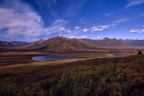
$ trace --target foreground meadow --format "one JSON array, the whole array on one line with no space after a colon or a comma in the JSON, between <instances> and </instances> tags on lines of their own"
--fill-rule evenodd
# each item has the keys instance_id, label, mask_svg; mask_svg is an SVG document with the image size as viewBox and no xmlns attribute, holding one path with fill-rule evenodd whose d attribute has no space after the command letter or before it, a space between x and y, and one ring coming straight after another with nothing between
<instances>
[{"instance_id":1,"label":"foreground meadow","mask_svg":"<svg viewBox=\"0 0 144 96\"><path fill-rule=\"evenodd\" d=\"M0 96L143 96L144 90L144 56L142 55L133 55L133 56L114 58L81 58L65 60L48 61L44 61L40 62L32 61L27 64L21 64L2 66L0 68Z\"/></svg>"}]
</instances>

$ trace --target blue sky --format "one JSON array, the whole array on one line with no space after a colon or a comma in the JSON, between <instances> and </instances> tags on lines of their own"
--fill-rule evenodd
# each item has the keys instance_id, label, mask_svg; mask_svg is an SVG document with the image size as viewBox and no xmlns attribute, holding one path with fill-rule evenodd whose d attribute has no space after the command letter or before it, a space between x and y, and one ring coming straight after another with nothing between
<instances>
[{"instance_id":1,"label":"blue sky","mask_svg":"<svg viewBox=\"0 0 144 96\"><path fill-rule=\"evenodd\" d=\"M57 36L63 36L69 38L82 38L101 39L105 38L105 37L121 39L144 39L144 0L0 0L0 40L13 41L35 41L41 39L46 39Z\"/></svg>"}]
</instances>

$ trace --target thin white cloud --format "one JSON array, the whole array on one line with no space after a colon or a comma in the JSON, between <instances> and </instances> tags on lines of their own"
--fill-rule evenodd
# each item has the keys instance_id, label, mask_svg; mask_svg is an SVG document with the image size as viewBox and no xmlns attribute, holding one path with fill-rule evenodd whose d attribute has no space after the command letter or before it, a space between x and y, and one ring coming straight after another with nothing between
<instances>
[{"instance_id":1,"label":"thin white cloud","mask_svg":"<svg viewBox=\"0 0 144 96\"><path fill-rule=\"evenodd\" d=\"M53 22L51 25L45 28L44 25L44 24L41 18L35 11L30 8L30 6L20 0L14 0L14 3L9 2L9 0L6 0L5 3L7 3L12 6L8 7L1 7L0 10L0 15L1 13L0 20L0 30L6 29L8 29L3 32L5 32L4 34L5 38L7 38L13 40L23 40L28 41L37 40L41 38L42 37L44 39L49 37L49 35L57 36L59 34L68 34L72 32L73 31L68 28L67 27L68 21L62 19L58 19L54 21ZM57 0L53 1L56 3Z\"/></svg>"},{"instance_id":2,"label":"thin white cloud","mask_svg":"<svg viewBox=\"0 0 144 96\"><path fill-rule=\"evenodd\" d=\"M116 29L118 27L114 26L110 29Z\"/></svg>"},{"instance_id":3,"label":"thin white cloud","mask_svg":"<svg viewBox=\"0 0 144 96\"><path fill-rule=\"evenodd\" d=\"M116 24L128 21L130 21L126 18L123 18L119 19L113 22L113 24Z\"/></svg>"},{"instance_id":4,"label":"thin white cloud","mask_svg":"<svg viewBox=\"0 0 144 96\"><path fill-rule=\"evenodd\" d=\"M80 29L80 27L76 26L75 28L76 30Z\"/></svg>"},{"instance_id":5,"label":"thin white cloud","mask_svg":"<svg viewBox=\"0 0 144 96\"><path fill-rule=\"evenodd\" d=\"M60 19L55 20L52 24L53 25L58 25L62 26L67 24L68 22L66 20Z\"/></svg>"},{"instance_id":6,"label":"thin white cloud","mask_svg":"<svg viewBox=\"0 0 144 96\"><path fill-rule=\"evenodd\" d=\"M84 32L88 32L90 30L88 28L84 28L83 31Z\"/></svg>"},{"instance_id":7,"label":"thin white cloud","mask_svg":"<svg viewBox=\"0 0 144 96\"><path fill-rule=\"evenodd\" d=\"M141 32L144 33L144 29L142 29Z\"/></svg>"},{"instance_id":8,"label":"thin white cloud","mask_svg":"<svg viewBox=\"0 0 144 96\"><path fill-rule=\"evenodd\" d=\"M57 34L61 35L64 34L68 34L72 32L70 29L66 28L67 22L66 20L58 19L54 21L49 27L45 28L44 27L42 31L45 33L41 35L46 35L47 36L53 34L59 35Z\"/></svg>"},{"instance_id":9,"label":"thin white cloud","mask_svg":"<svg viewBox=\"0 0 144 96\"><path fill-rule=\"evenodd\" d=\"M132 33L140 33L140 30L135 30L133 29L129 31Z\"/></svg>"},{"instance_id":10,"label":"thin white cloud","mask_svg":"<svg viewBox=\"0 0 144 96\"><path fill-rule=\"evenodd\" d=\"M66 32L69 34L72 33L72 30L68 29L67 30Z\"/></svg>"},{"instance_id":11,"label":"thin white cloud","mask_svg":"<svg viewBox=\"0 0 144 96\"><path fill-rule=\"evenodd\" d=\"M88 37L86 36L82 36L84 35L76 37L75 36L71 36L68 38L74 38L83 39Z\"/></svg>"},{"instance_id":12,"label":"thin white cloud","mask_svg":"<svg viewBox=\"0 0 144 96\"><path fill-rule=\"evenodd\" d=\"M100 39L100 36L97 36L97 39Z\"/></svg>"},{"instance_id":13,"label":"thin white cloud","mask_svg":"<svg viewBox=\"0 0 144 96\"><path fill-rule=\"evenodd\" d=\"M23 12L19 12L15 9L4 8L0 8L0 15L1 13L0 20L0 30L7 28L8 30L6 35L9 37L11 37L17 35L24 35L25 38L32 37L36 37L41 34L37 31L40 31L42 29L43 23L40 16L30 9L29 6L23 4L22 3L23 7L21 7L21 11ZM24 6L24 10L23 8Z\"/></svg>"},{"instance_id":14,"label":"thin white cloud","mask_svg":"<svg viewBox=\"0 0 144 96\"><path fill-rule=\"evenodd\" d=\"M132 33L144 33L144 29L135 29L137 30L133 29L129 31Z\"/></svg>"},{"instance_id":15,"label":"thin white cloud","mask_svg":"<svg viewBox=\"0 0 144 96\"><path fill-rule=\"evenodd\" d=\"M118 19L110 23L111 24L104 25L102 26L106 26L110 28L111 29L115 29L117 25L119 25L121 23L126 22L132 20L128 18L121 18L119 19ZM96 25L96 27L97 27L97 26ZM99 28L98 27L98 29L99 29ZM108 29L108 28L107 27L107 29Z\"/></svg>"},{"instance_id":16,"label":"thin white cloud","mask_svg":"<svg viewBox=\"0 0 144 96\"><path fill-rule=\"evenodd\" d=\"M68 34L72 32L71 30L66 28L66 26L68 23L66 20L58 19L54 21L51 25L45 28L42 20L40 16L34 11L26 4L20 0L16 0L13 6L15 6L16 7L11 7L5 8L7 7L1 7L0 10L0 15L1 13L0 20L0 30L7 29L4 34L5 34L5 38L11 39L11 40L13 39L18 40L16 39L30 41L34 40L38 40L42 35L44 38L48 38L51 34L59 35L57 34Z\"/></svg>"},{"instance_id":17,"label":"thin white cloud","mask_svg":"<svg viewBox=\"0 0 144 96\"><path fill-rule=\"evenodd\" d=\"M65 32L67 30L63 27L59 27L58 31L61 32Z\"/></svg>"},{"instance_id":18,"label":"thin white cloud","mask_svg":"<svg viewBox=\"0 0 144 96\"><path fill-rule=\"evenodd\" d=\"M87 27L83 28L77 27L76 26L74 31L73 29L73 33L77 33L84 32L84 33L89 32L98 32L106 30L110 28L110 26L114 26L112 25L102 25L104 26L99 26Z\"/></svg>"},{"instance_id":19,"label":"thin white cloud","mask_svg":"<svg viewBox=\"0 0 144 96\"><path fill-rule=\"evenodd\" d=\"M70 36L70 38L75 38L75 36Z\"/></svg>"},{"instance_id":20,"label":"thin white cloud","mask_svg":"<svg viewBox=\"0 0 144 96\"><path fill-rule=\"evenodd\" d=\"M144 3L144 0L130 0L130 1L126 7L129 7L139 5Z\"/></svg>"},{"instance_id":21,"label":"thin white cloud","mask_svg":"<svg viewBox=\"0 0 144 96\"><path fill-rule=\"evenodd\" d=\"M88 37L86 36L80 36L79 38L83 39Z\"/></svg>"},{"instance_id":22,"label":"thin white cloud","mask_svg":"<svg viewBox=\"0 0 144 96\"><path fill-rule=\"evenodd\" d=\"M91 32L96 32L103 31L109 28L109 26L104 26L96 27L98 26L94 26L91 28Z\"/></svg>"},{"instance_id":23,"label":"thin white cloud","mask_svg":"<svg viewBox=\"0 0 144 96\"><path fill-rule=\"evenodd\" d=\"M94 26L91 28L91 32L98 32L103 31L109 29L116 29L116 27L118 24L131 20L127 18L121 18L117 20L116 20L109 24L100 26Z\"/></svg>"},{"instance_id":24,"label":"thin white cloud","mask_svg":"<svg viewBox=\"0 0 144 96\"><path fill-rule=\"evenodd\" d=\"M86 17L82 17L79 21L83 21L85 18Z\"/></svg>"},{"instance_id":25,"label":"thin white cloud","mask_svg":"<svg viewBox=\"0 0 144 96\"><path fill-rule=\"evenodd\" d=\"M68 29L67 29L64 27L59 27L58 32L60 32L61 36L63 34L68 34L72 33L72 30Z\"/></svg>"}]
</instances>

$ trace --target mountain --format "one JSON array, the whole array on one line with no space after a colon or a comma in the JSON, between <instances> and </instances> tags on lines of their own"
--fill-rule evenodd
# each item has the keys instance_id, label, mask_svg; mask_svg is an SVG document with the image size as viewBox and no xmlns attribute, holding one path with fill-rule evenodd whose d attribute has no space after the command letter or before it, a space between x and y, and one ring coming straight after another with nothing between
<instances>
[{"instance_id":1,"label":"mountain","mask_svg":"<svg viewBox=\"0 0 144 96\"><path fill-rule=\"evenodd\" d=\"M28 42L17 41L13 41L9 43L13 45L12 46L18 47L21 46L25 46L31 44Z\"/></svg>"},{"instance_id":2,"label":"mountain","mask_svg":"<svg viewBox=\"0 0 144 96\"><path fill-rule=\"evenodd\" d=\"M129 45L134 46L144 46L144 40L120 40L123 42Z\"/></svg>"},{"instance_id":3,"label":"mountain","mask_svg":"<svg viewBox=\"0 0 144 96\"><path fill-rule=\"evenodd\" d=\"M104 38L103 40L99 40L83 39L76 39L74 38L70 39L63 37L58 37L60 36L52 38L51 38L47 40L37 41L27 46L28 49L31 49L45 51L57 51L55 52L62 51L79 51L90 50L94 50L99 48L112 47L126 47L130 46L126 44L119 40L115 39Z\"/></svg>"},{"instance_id":4,"label":"mountain","mask_svg":"<svg viewBox=\"0 0 144 96\"><path fill-rule=\"evenodd\" d=\"M35 42L32 44L28 46L28 48L33 49L48 51L80 51L84 50L93 49L97 48L96 44L95 46L91 46L90 44L86 44L77 39L70 39L63 37L58 37L60 36L54 38L50 38L50 39L40 42L42 43L36 42Z\"/></svg>"},{"instance_id":5,"label":"mountain","mask_svg":"<svg viewBox=\"0 0 144 96\"><path fill-rule=\"evenodd\" d=\"M9 42L5 41L0 41L0 47L6 47L11 46L13 45Z\"/></svg>"},{"instance_id":6,"label":"mountain","mask_svg":"<svg viewBox=\"0 0 144 96\"><path fill-rule=\"evenodd\" d=\"M114 38L115 39L110 39L106 37L107 38L105 38L101 40L95 40L87 39L83 39L81 40L89 42L98 46L105 47L128 47L129 45L121 41Z\"/></svg>"},{"instance_id":7,"label":"mountain","mask_svg":"<svg viewBox=\"0 0 144 96\"><path fill-rule=\"evenodd\" d=\"M70 38L60 37L58 36L56 37L45 40L41 40L30 43L17 41L8 42L6 41L0 41L0 48L7 49L13 49L26 50L43 51L53 51L57 52L74 51L86 51L95 50L97 49L111 47L109 48L118 47L128 47L130 46L121 40L105 38L101 40L84 39L80 39Z\"/></svg>"},{"instance_id":8,"label":"mountain","mask_svg":"<svg viewBox=\"0 0 144 96\"><path fill-rule=\"evenodd\" d=\"M26 42L16 41L9 42L5 41L0 41L0 47L17 47L29 45L31 43Z\"/></svg>"}]
</instances>

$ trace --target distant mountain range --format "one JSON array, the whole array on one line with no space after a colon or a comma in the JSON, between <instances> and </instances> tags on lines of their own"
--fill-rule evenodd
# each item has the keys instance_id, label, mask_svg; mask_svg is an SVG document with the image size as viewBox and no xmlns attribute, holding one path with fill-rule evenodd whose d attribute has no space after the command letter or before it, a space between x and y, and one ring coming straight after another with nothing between
<instances>
[{"instance_id":1,"label":"distant mountain range","mask_svg":"<svg viewBox=\"0 0 144 96\"><path fill-rule=\"evenodd\" d=\"M85 39L81 39L83 40L96 45L98 46L105 47L128 47L129 45L128 44L123 42L120 40L114 39L110 39L106 37L107 38L101 39L103 40L99 40Z\"/></svg>"},{"instance_id":2,"label":"distant mountain range","mask_svg":"<svg viewBox=\"0 0 144 96\"><path fill-rule=\"evenodd\" d=\"M0 41L0 48L2 49L7 48L11 48L11 49L13 48L30 50L45 51L57 51L55 52L62 51L79 51L90 50L94 50L100 48L116 47L120 47L124 48L122 47L139 46L144 46L144 40L121 40L105 38L101 40L84 39L79 39L71 38L59 37L60 36L52 38L45 40L41 40L34 42L29 43L25 42L16 41L10 42L4 41Z\"/></svg>"},{"instance_id":3,"label":"distant mountain range","mask_svg":"<svg viewBox=\"0 0 144 96\"><path fill-rule=\"evenodd\" d=\"M134 46L144 46L144 40L120 40L123 42L129 45Z\"/></svg>"},{"instance_id":4,"label":"distant mountain range","mask_svg":"<svg viewBox=\"0 0 144 96\"><path fill-rule=\"evenodd\" d=\"M26 42L16 41L9 42L5 41L0 41L0 47L17 47L29 45L31 43Z\"/></svg>"}]
</instances>

